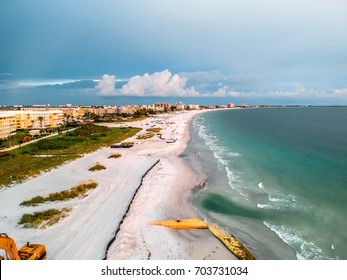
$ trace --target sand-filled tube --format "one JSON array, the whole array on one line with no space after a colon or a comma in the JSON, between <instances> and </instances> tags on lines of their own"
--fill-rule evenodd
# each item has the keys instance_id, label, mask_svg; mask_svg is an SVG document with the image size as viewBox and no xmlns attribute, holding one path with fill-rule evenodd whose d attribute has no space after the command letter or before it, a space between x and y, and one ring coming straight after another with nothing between
<instances>
[{"instance_id":1,"label":"sand-filled tube","mask_svg":"<svg viewBox=\"0 0 347 280\"><path fill-rule=\"evenodd\" d=\"M177 230L181 230L198 229L208 229L208 225L204 222L198 219L192 218L193 219L175 220L160 220L151 222L150 225L161 226Z\"/></svg>"},{"instance_id":2,"label":"sand-filled tube","mask_svg":"<svg viewBox=\"0 0 347 280\"><path fill-rule=\"evenodd\" d=\"M175 220L159 220L151 222L150 221L150 225L161 226L176 230L204 229L209 229L210 232L225 245L227 249L235 255L238 259L243 260L255 260L255 258L241 242L237 238L232 235L227 234L224 230L218 228L216 224L210 226L206 223L198 219L192 218L193 219Z\"/></svg>"},{"instance_id":3,"label":"sand-filled tube","mask_svg":"<svg viewBox=\"0 0 347 280\"><path fill-rule=\"evenodd\" d=\"M213 224L213 225L209 227L210 232L222 242L238 259L243 260L255 260L255 258L248 250L237 238L232 235L227 234L224 230L218 228L217 225Z\"/></svg>"}]
</instances>

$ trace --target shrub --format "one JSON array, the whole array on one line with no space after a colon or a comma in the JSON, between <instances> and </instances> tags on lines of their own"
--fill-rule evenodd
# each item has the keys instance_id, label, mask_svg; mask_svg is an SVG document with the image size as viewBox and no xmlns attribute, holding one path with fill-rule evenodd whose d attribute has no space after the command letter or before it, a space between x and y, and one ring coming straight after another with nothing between
<instances>
[{"instance_id":1,"label":"shrub","mask_svg":"<svg viewBox=\"0 0 347 280\"><path fill-rule=\"evenodd\" d=\"M35 212L32 214L24 214L18 224L22 225L26 228L44 228L48 226L50 226L58 222L63 218L67 216L67 213L72 209L66 208L64 208L60 210L56 209L50 209L45 211L39 212Z\"/></svg>"},{"instance_id":2,"label":"shrub","mask_svg":"<svg viewBox=\"0 0 347 280\"><path fill-rule=\"evenodd\" d=\"M160 132L161 130L161 128L157 127L153 127L155 128L148 128L147 131L152 132Z\"/></svg>"},{"instance_id":3,"label":"shrub","mask_svg":"<svg viewBox=\"0 0 347 280\"><path fill-rule=\"evenodd\" d=\"M9 153L5 151L1 152L0 153L0 157L5 157L9 155Z\"/></svg>"},{"instance_id":4,"label":"shrub","mask_svg":"<svg viewBox=\"0 0 347 280\"><path fill-rule=\"evenodd\" d=\"M113 158L117 159L115 158L120 158L121 156L121 154L117 153L115 154L113 154L108 157L109 159Z\"/></svg>"},{"instance_id":5,"label":"shrub","mask_svg":"<svg viewBox=\"0 0 347 280\"><path fill-rule=\"evenodd\" d=\"M20 205L23 206L35 206L44 203L48 202L63 201L69 200L77 197L81 197L84 196L87 191L91 189L95 189L97 187L97 183L91 180L87 181L89 182L83 182L69 190L65 190L60 192L52 193L45 197L39 196L37 196L29 200L21 202Z\"/></svg>"},{"instance_id":6,"label":"shrub","mask_svg":"<svg viewBox=\"0 0 347 280\"><path fill-rule=\"evenodd\" d=\"M123 148L129 148L134 146L134 142L124 142L119 145Z\"/></svg>"},{"instance_id":7,"label":"shrub","mask_svg":"<svg viewBox=\"0 0 347 280\"><path fill-rule=\"evenodd\" d=\"M89 168L89 171L98 171L106 169L107 168L99 163L96 163L93 167Z\"/></svg>"},{"instance_id":8,"label":"shrub","mask_svg":"<svg viewBox=\"0 0 347 280\"><path fill-rule=\"evenodd\" d=\"M146 133L148 134L141 135L137 137L137 139L142 140L151 138L155 135L152 133Z\"/></svg>"}]
</instances>

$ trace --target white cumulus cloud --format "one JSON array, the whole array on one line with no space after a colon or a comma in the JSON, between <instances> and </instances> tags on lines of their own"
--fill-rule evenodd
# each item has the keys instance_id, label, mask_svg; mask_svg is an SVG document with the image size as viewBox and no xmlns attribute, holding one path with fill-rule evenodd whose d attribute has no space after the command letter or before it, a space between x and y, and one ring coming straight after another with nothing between
<instances>
[{"instance_id":1,"label":"white cumulus cloud","mask_svg":"<svg viewBox=\"0 0 347 280\"><path fill-rule=\"evenodd\" d=\"M123 86L120 90L121 95L140 96L197 96L200 94L192 87L188 88L186 87L187 79L176 74L172 74L168 69L163 71L152 74L147 73L142 76L135 76L130 79L128 83Z\"/></svg>"},{"instance_id":2,"label":"white cumulus cloud","mask_svg":"<svg viewBox=\"0 0 347 280\"><path fill-rule=\"evenodd\" d=\"M112 96L116 95L116 88L115 90L116 83L116 79L115 75L111 75L105 74L102 77L102 78L95 87L98 91L100 95L105 96Z\"/></svg>"}]
</instances>

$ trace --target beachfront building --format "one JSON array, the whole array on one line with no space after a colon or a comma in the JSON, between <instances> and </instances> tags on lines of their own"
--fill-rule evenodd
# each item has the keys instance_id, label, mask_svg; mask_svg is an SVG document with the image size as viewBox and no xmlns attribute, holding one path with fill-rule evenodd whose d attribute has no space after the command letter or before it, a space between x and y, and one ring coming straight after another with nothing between
<instances>
[{"instance_id":1,"label":"beachfront building","mask_svg":"<svg viewBox=\"0 0 347 280\"><path fill-rule=\"evenodd\" d=\"M47 111L16 111L16 125L17 129L37 129L54 128L58 127L63 124L63 111L59 110L51 110Z\"/></svg>"},{"instance_id":2,"label":"beachfront building","mask_svg":"<svg viewBox=\"0 0 347 280\"><path fill-rule=\"evenodd\" d=\"M117 114L117 107L115 106L84 106L81 108L84 114L93 114L102 117Z\"/></svg>"},{"instance_id":3,"label":"beachfront building","mask_svg":"<svg viewBox=\"0 0 347 280\"><path fill-rule=\"evenodd\" d=\"M117 114L134 114L137 110L141 109L141 107L137 105L127 105L125 106L118 106L117 109Z\"/></svg>"},{"instance_id":4,"label":"beachfront building","mask_svg":"<svg viewBox=\"0 0 347 280\"><path fill-rule=\"evenodd\" d=\"M60 107L56 108L53 108L53 110L59 110L63 111L64 116L66 116L76 118L83 117L84 115L84 110L80 107Z\"/></svg>"},{"instance_id":5,"label":"beachfront building","mask_svg":"<svg viewBox=\"0 0 347 280\"><path fill-rule=\"evenodd\" d=\"M178 102L176 105L176 110L184 110L185 109L185 105L181 102Z\"/></svg>"},{"instance_id":6,"label":"beachfront building","mask_svg":"<svg viewBox=\"0 0 347 280\"><path fill-rule=\"evenodd\" d=\"M15 113L6 111L0 111L0 140L4 140L7 139L12 132L16 131L16 117Z\"/></svg>"},{"instance_id":7,"label":"beachfront building","mask_svg":"<svg viewBox=\"0 0 347 280\"><path fill-rule=\"evenodd\" d=\"M153 110L157 112L167 112L172 110L173 106L172 104L164 103L156 103L152 105Z\"/></svg>"},{"instance_id":8,"label":"beachfront building","mask_svg":"<svg viewBox=\"0 0 347 280\"><path fill-rule=\"evenodd\" d=\"M64 116L72 117L76 118L81 117L84 115L84 111L83 108L79 107L69 106L71 104L66 104L68 105L61 105L58 107L50 107L43 105L33 105L33 107L25 107L20 109L23 111L55 111L57 110L62 111Z\"/></svg>"},{"instance_id":9,"label":"beachfront building","mask_svg":"<svg viewBox=\"0 0 347 280\"><path fill-rule=\"evenodd\" d=\"M63 113L61 110L41 111L16 111L4 111L0 112L0 139L7 139L9 134L17 130L30 129L35 129L56 128L63 124Z\"/></svg>"},{"instance_id":10,"label":"beachfront building","mask_svg":"<svg viewBox=\"0 0 347 280\"><path fill-rule=\"evenodd\" d=\"M187 106L189 110L200 110L200 106L195 104L191 104Z\"/></svg>"}]
</instances>

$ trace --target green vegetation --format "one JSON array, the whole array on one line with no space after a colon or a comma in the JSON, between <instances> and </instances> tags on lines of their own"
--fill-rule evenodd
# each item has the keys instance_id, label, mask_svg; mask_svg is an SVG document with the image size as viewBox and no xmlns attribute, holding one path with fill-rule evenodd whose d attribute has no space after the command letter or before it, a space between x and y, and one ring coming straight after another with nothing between
<instances>
[{"instance_id":1,"label":"green vegetation","mask_svg":"<svg viewBox=\"0 0 347 280\"><path fill-rule=\"evenodd\" d=\"M10 135L9 139L3 141L2 144L4 147L8 147L24 143L31 140L31 136L28 135L28 130L19 130L15 133L11 134L11 137Z\"/></svg>"},{"instance_id":2,"label":"green vegetation","mask_svg":"<svg viewBox=\"0 0 347 280\"><path fill-rule=\"evenodd\" d=\"M137 139L142 140L151 138L155 135L152 133L146 133L148 134L141 135L137 137Z\"/></svg>"},{"instance_id":3,"label":"green vegetation","mask_svg":"<svg viewBox=\"0 0 347 280\"><path fill-rule=\"evenodd\" d=\"M91 189L95 189L97 187L97 183L92 180L87 181L89 182L83 182L69 190L62 191L60 192L52 193L45 197L39 196L37 196L29 200L25 201L24 201L19 205L24 206L35 206L48 202L64 201L76 198L76 197L80 197L85 196L86 192Z\"/></svg>"},{"instance_id":4,"label":"green vegetation","mask_svg":"<svg viewBox=\"0 0 347 280\"><path fill-rule=\"evenodd\" d=\"M152 138L154 135L154 133L159 133L161 130L161 128L157 127L152 127L154 128L150 128L146 129L147 133L143 135L138 136L137 139L141 140L146 139Z\"/></svg>"},{"instance_id":5,"label":"green vegetation","mask_svg":"<svg viewBox=\"0 0 347 280\"><path fill-rule=\"evenodd\" d=\"M157 127L153 127L155 128L148 128L147 130L148 132L152 132L157 133L161 131L161 128Z\"/></svg>"},{"instance_id":6,"label":"green vegetation","mask_svg":"<svg viewBox=\"0 0 347 280\"><path fill-rule=\"evenodd\" d=\"M116 123L123 123L134 122L143 120L147 118L147 116L139 116L135 117L132 117L130 118L117 120Z\"/></svg>"},{"instance_id":7,"label":"green vegetation","mask_svg":"<svg viewBox=\"0 0 347 280\"><path fill-rule=\"evenodd\" d=\"M50 209L45 211L39 212L35 212L32 214L24 214L18 224L22 225L26 228L40 228L38 229L44 228L48 226L50 226L56 223L60 220L68 215L68 212L72 209L66 208L64 208L60 210L56 209Z\"/></svg>"},{"instance_id":8,"label":"green vegetation","mask_svg":"<svg viewBox=\"0 0 347 280\"><path fill-rule=\"evenodd\" d=\"M97 171L104 170L107 168L99 163L96 163L93 167L89 168L89 171Z\"/></svg>"},{"instance_id":9,"label":"green vegetation","mask_svg":"<svg viewBox=\"0 0 347 280\"><path fill-rule=\"evenodd\" d=\"M93 124L88 124L80 127L75 130L59 136L48 138L8 152L5 156L0 157L0 186L7 186L14 183L18 183L30 177L34 176L58 166L67 161L73 160L79 157L85 153L90 153L100 148L108 146L116 142L120 142L134 135L142 129L138 128L127 127L121 128L110 128L102 126L97 126ZM49 154L49 158L45 157Z\"/></svg>"},{"instance_id":10,"label":"green vegetation","mask_svg":"<svg viewBox=\"0 0 347 280\"><path fill-rule=\"evenodd\" d=\"M134 114L135 117L147 116L151 115L155 115L156 113L157 112L152 109L141 108L141 109L136 110Z\"/></svg>"},{"instance_id":11,"label":"green vegetation","mask_svg":"<svg viewBox=\"0 0 347 280\"><path fill-rule=\"evenodd\" d=\"M115 158L116 159L121 157L121 154L117 153L115 154L113 154L108 157L108 159Z\"/></svg>"}]
</instances>

